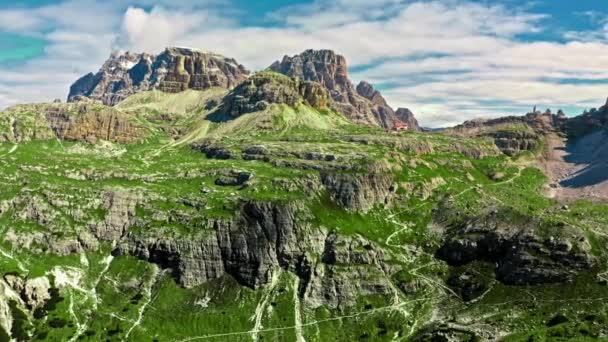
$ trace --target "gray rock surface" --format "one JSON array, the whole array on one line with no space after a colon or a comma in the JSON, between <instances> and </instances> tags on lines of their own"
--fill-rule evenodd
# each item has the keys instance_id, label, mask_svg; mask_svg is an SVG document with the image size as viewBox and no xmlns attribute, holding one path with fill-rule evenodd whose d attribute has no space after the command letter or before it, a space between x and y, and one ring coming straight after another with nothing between
<instances>
[{"instance_id":1,"label":"gray rock surface","mask_svg":"<svg viewBox=\"0 0 608 342\"><path fill-rule=\"evenodd\" d=\"M567 282L572 280L579 272L591 268L594 263L594 259L590 253L590 246L583 233L572 227L542 227L536 219L525 217L506 218L495 212L449 228L443 244L436 253L438 257L453 265L464 265L476 260L491 262L496 264L496 278L503 283L513 285L524 285ZM561 231L568 232L568 235L558 236ZM548 232L555 234L547 236Z\"/></svg>"},{"instance_id":2,"label":"gray rock surface","mask_svg":"<svg viewBox=\"0 0 608 342\"><path fill-rule=\"evenodd\" d=\"M389 205L396 191L396 187L392 175L380 173L356 174L345 173L343 174L322 172L321 177L322 183L329 193L332 199L345 208L354 211L367 211L371 209L376 205Z\"/></svg>"},{"instance_id":3,"label":"gray rock surface","mask_svg":"<svg viewBox=\"0 0 608 342\"><path fill-rule=\"evenodd\" d=\"M333 108L342 113L353 122L366 125L380 126L386 128L392 128L396 118L394 111L386 102L380 93L367 82L361 82L356 89L348 76L347 63L345 58L330 50L307 50L302 53L292 57L286 56L281 60L272 64L269 69L297 79L319 83L327 89L332 100L330 104Z\"/></svg>"},{"instance_id":4,"label":"gray rock surface","mask_svg":"<svg viewBox=\"0 0 608 342\"><path fill-rule=\"evenodd\" d=\"M414 114L410 109L404 108L398 108L395 113L395 116L401 121L408 124L409 128L409 130L418 132L422 131L422 128L420 127L418 122Z\"/></svg>"},{"instance_id":5,"label":"gray rock surface","mask_svg":"<svg viewBox=\"0 0 608 342\"><path fill-rule=\"evenodd\" d=\"M120 243L115 254L130 254L158 264L162 267L171 270L182 286L193 287L229 274L243 285L253 288L259 288L269 283L274 269L280 267L294 273L302 279L299 291L301 296L314 305L327 304L337 309L354 304L359 294L390 294L390 286L384 274L386 255L381 249L361 238L339 237L334 234L329 234L323 229L311 226L306 218L307 214L295 203L283 204L251 201L243 204L233 219L211 220L207 223L209 233L201 236L171 238L155 236L146 237L130 235Z\"/></svg>"},{"instance_id":6,"label":"gray rock surface","mask_svg":"<svg viewBox=\"0 0 608 342\"><path fill-rule=\"evenodd\" d=\"M13 291L21 296L21 298L28 308L32 311L42 305L51 298L50 291L51 285L49 280L46 276L29 279L23 279L15 275L6 274L4 277L5 282L11 287Z\"/></svg>"},{"instance_id":7,"label":"gray rock surface","mask_svg":"<svg viewBox=\"0 0 608 342\"><path fill-rule=\"evenodd\" d=\"M142 200L141 195L131 190L118 188L108 190L102 194L103 208L107 211L103 221L91 224L91 230L97 238L107 241L117 241L126 233L128 229L134 222L135 212L137 204Z\"/></svg>"},{"instance_id":8,"label":"gray rock surface","mask_svg":"<svg viewBox=\"0 0 608 342\"><path fill-rule=\"evenodd\" d=\"M233 59L227 58L217 54L184 48L168 48L163 52L156 56L148 54L135 54L127 52L122 54L114 53L104 64L96 74L88 73L71 86L67 101L73 102L82 97L98 100L107 105L113 106L127 97L137 92L158 89L165 92L179 92L189 89L202 90L214 87L219 87L229 89L233 88L247 78L249 71Z\"/></svg>"}]
</instances>

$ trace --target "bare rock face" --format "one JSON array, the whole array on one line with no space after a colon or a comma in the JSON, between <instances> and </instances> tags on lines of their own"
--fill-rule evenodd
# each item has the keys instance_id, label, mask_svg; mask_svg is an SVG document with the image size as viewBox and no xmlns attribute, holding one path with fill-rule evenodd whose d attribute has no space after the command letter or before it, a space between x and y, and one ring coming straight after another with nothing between
<instances>
[{"instance_id":1,"label":"bare rock face","mask_svg":"<svg viewBox=\"0 0 608 342\"><path fill-rule=\"evenodd\" d=\"M580 115L566 120L564 127L564 129L568 135L573 138L578 138L599 130L608 128L608 99L606 104L597 109L594 108L589 111L586 111Z\"/></svg>"},{"instance_id":2,"label":"bare rock face","mask_svg":"<svg viewBox=\"0 0 608 342\"><path fill-rule=\"evenodd\" d=\"M94 143L99 140L103 140L121 143L129 143L139 140L146 135L145 130L140 126L130 120L126 115L114 110L110 108L102 108L97 110L95 105L90 105L86 103L79 103L76 115L68 112L65 107L50 107L46 113L46 118L55 134L60 140L83 141Z\"/></svg>"},{"instance_id":3,"label":"bare rock face","mask_svg":"<svg viewBox=\"0 0 608 342\"><path fill-rule=\"evenodd\" d=\"M315 308L326 304L335 309L339 309L351 306L355 304L357 296L366 295L389 295L393 291L390 282L383 273L390 263L390 259L385 252L373 245L368 241L358 236L346 237L330 233L325 240L324 248L322 256L322 262L318 263L310 270L310 274L303 278L305 282L303 297L309 305Z\"/></svg>"},{"instance_id":4,"label":"bare rock face","mask_svg":"<svg viewBox=\"0 0 608 342\"><path fill-rule=\"evenodd\" d=\"M269 69L297 79L319 83L328 90L332 101L332 106L338 111L345 114L349 119L356 123L391 128L396 118L393 111L379 93L369 83L363 82L356 89L348 77L346 58L329 50L307 50L301 54L291 57L285 56L282 61L278 61L271 65Z\"/></svg>"},{"instance_id":5,"label":"bare rock face","mask_svg":"<svg viewBox=\"0 0 608 342\"><path fill-rule=\"evenodd\" d=\"M171 238L155 237L143 238L131 236L119 246L119 252L131 254L158 264L165 268L172 269L181 284L187 287L196 286L224 275L229 274L242 284L252 288L256 288L268 283L271 277L273 268L278 265L286 268L304 254L307 249L322 250L324 234L319 235L320 241L309 237L303 240L304 234L313 233L313 228L297 219L299 212L297 205L289 204L284 205L265 202L248 202L243 204L236 216L232 219L210 220L206 224L213 233L195 238Z\"/></svg>"},{"instance_id":6,"label":"bare rock face","mask_svg":"<svg viewBox=\"0 0 608 342\"><path fill-rule=\"evenodd\" d=\"M398 119L403 122L407 124L408 124L409 130L420 132L422 129L419 125L419 124L412 111L406 108L398 108L395 114L397 118Z\"/></svg>"},{"instance_id":7,"label":"bare rock face","mask_svg":"<svg viewBox=\"0 0 608 342\"><path fill-rule=\"evenodd\" d=\"M97 74L90 73L82 77L71 86L68 98L68 102L75 102L81 97L86 97L100 101L107 105L113 106L130 95L142 91L157 89L167 92L179 92L189 89L202 90L214 87L219 87L229 89L233 88L248 77L249 71L232 59L216 54L185 48L168 48L157 56L144 53L140 54L127 53L121 54L113 54L104 64Z\"/></svg>"},{"instance_id":8,"label":"bare rock face","mask_svg":"<svg viewBox=\"0 0 608 342\"><path fill-rule=\"evenodd\" d=\"M496 278L505 284L516 285L523 285L566 282L572 280L579 272L591 268L594 262L589 250L589 245L581 231L575 234L576 228L567 229L573 237L559 236L564 227L539 227L540 223L533 218L523 217L507 219L496 213L489 214L450 228L443 244L437 252L437 256L452 265L464 265L476 260L491 262L496 265ZM542 230L552 231L553 233L540 234Z\"/></svg>"},{"instance_id":9,"label":"bare rock face","mask_svg":"<svg viewBox=\"0 0 608 342\"><path fill-rule=\"evenodd\" d=\"M12 288L4 279L0 279L0 329L2 329L6 332L10 332L12 328L13 324L13 320L11 308L10 301L19 299L18 295Z\"/></svg>"},{"instance_id":10,"label":"bare rock face","mask_svg":"<svg viewBox=\"0 0 608 342\"><path fill-rule=\"evenodd\" d=\"M281 270L292 272L300 278L299 295L314 306L327 305L337 308L353 305L361 293L387 295L391 293L390 284L383 272L388 265L386 252L372 243L360 237L342 237L310 224L306 218L308 214L296 203L281 203L249 201L242 204L233 218L209 220L204 229L207 233L199 236L180 237L176 236L140 236L128 233L116 249L115 254L129 254L157 264L171 271L182 286L193 287L224 276L229 275L245 286L252 288L260 288L270 283L273 275Z\"/></svg>"},{"instance_id":11,"label":"bare rock face","mask_svg":"<svg viewBox=\"0 0 608 342\"><path fill-rule=\"evenodd\" d=\"M367 82L363 81L357 86L356 90L359 95L371 102L369 109L364 109L370 111L382 127L387 128L392 128L397 120L394 110L390 107L379 91L375 89L372 85Z\"/></svg>"},{"instance_id":12,"label":"bare rock face","mask_svg":"<svg viewBox=\"0 0 608 342\"><path fill-rule=\"evenodd\" d=\"M117 241L126 233L128 229L133 223L133 219L135 215L136 206L141 200L140 195L126 189L116 188L105 192L102 196L103 202L103 207L107 210L104 221L93 224L91 228L97 238L107 241Z\"/></svg>"},{"instance_id":13,"label":"bare rock face","mask_svg":"<svg viewBox=\"0 0 608 342\"><path fill-rule=\"evenodd\" d=\"M262 72L254 75L233 90L223 101L222 110L231 116L236 117L246 113L264 110L271 104L285 104L291 106L295 106L301 103L317 108L324 108L328 106L329 97L326 89L316 82L304 81L288 77L277 73L269 72Z\"/></svg>"},{"instance_id":14,"label":"bare rock face","mask_svg":"<svg viewBox=\"0 0 608 342\"><path fill-rule=\"evenodd\" d=\"M27 305L28 309L32 310L39 307L51 298L50 292L51 286L49 279L46 277L41 277L30 279L23 279L15 275L4 275L5 282L12 288L15 293L19 294L24 303Z\"/></svg>"},{"instance_id":15,"label":"bare rock face","mask_svg":"<svg viewBox=\"0 0 608 342\"><path fill-rule=\"evenodd\" d=\"M351 174L329 173L325 172L321 174L321 181L334 201L347 209L357 211L368 211L378 204L383 205L389 204L394 196L396 189L393 177L388 174L379 173L359 174Z\"/></svg>"},{"instance_id":16,"label":"bare rock face","mask_svg":"<svg viewBox=\"0 0 608 342\"><path fill-rule=\"evenodd\" d=\"M493 138L496 145L502 152L510 156L514 156L523 151L533 151L537 149L541 146L541 142L542 136L529 132L515 132L504 131L500 132L495 132L487 135Z\"/></svg>"},{"instance_id":17,"label":"bare rock face","mask_svg":"<svg viewBox=\"0 0 608 342\"><path fill-rule=\"evenodd\" d=\"M36 140L47 140L55 138L71 141L80 141L92 143L103 140L119 143L129 143L141 140L147 136L147 130L131 117L112 108L93 101L86 101L77 103L58 103L23 105L14 106L0 113L0 141L21 142Z\"/></svg>"}]
</instances>

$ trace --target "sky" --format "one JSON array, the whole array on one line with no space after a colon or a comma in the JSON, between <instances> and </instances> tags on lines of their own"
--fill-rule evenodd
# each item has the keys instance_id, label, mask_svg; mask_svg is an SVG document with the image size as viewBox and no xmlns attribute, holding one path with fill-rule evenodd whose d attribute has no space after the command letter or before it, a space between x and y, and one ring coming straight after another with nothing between
<instances>
[{"instance_id":1,"label":"sky","mask_svg":"<svg viewBox=\"0 0 608 342\"><path fill-rule=\"evenodd\" d=\"M525 114L535 106L539 108L563 109L570 115L577 115L586 109L602 106L608 96L608 1L602 0L340 0L198 0L103 0L0 0L0 109L18 103L51 101L56 98L65 99L71 83L88 72L96 72L113 51L125 51L158 53L168 46L185 46L216 52L235 59L252 70L262 70L285 55L293 55L308 49L331 49L347 58L352 81L367 80L378 88L394 108L409 107L425 127L441 127L453 125L469 119Z\"/></svg>"}]
</instances>

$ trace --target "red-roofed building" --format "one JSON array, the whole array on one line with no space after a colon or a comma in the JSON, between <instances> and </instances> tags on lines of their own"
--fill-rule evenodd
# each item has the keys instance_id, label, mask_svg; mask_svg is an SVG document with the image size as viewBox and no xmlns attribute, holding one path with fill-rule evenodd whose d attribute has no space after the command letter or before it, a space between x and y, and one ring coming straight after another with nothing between
<instances>
[{"instance_id":1,"label":"red-roofed building","mask_svg":"<svg viewBox=\"0 0 608 342\"><path fill-rule=\"evenodd\" d=\"M409 125L406 123L400 121L396 121L394 124L393 129L395 131L402 131L407 130L409 129Z\"/></svg>"}]
</instances>

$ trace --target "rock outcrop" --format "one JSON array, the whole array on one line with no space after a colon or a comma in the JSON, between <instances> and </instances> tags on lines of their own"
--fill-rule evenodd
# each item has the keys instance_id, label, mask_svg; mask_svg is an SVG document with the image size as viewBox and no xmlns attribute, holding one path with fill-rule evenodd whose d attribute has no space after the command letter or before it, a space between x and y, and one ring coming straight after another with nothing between
<instances>
[{"instance_id":1,"label":"rock outcrop","mask_svg":"<svg viewBox=\"0 0 608 342\"><path fill-rule=\"evenodd\" d=\"M540 147L543 137L535 133L522 131L500 131L486 134L486 136L493 138L496 145L502 152L510 156L514 156L524 151L535 151Z\"/></svg>"},{"instance_id":2,"label":"rock outcrop","mask_svg":"<svg viewBox=\"0 0 608 342\"><path fill-rule=\"evenodd\" d=\"M369 82L361 81L356 88L358 94L372 103L369 107L362 110L371 112L376 120L380 125L382 127L391 129L398 120L393 109L388 104L379 91L375 89Z\"/></svg>"},{"instance_id":3,"label":"rock outcrop","mask_svg":"<svg viewBox=\"0 0 608 342\"><path fill-rule=\"evenodd\" d=\"M132 254L171 269L182 285L188 287L195 286L228 274L232 276L242 284L255 289L269 282L274 266L287 267L305 254L307 248L321 250L323 235L313 234L321 237L320 241L311 238L297 239L305 233L312 233L312 229L297 219L299 207L288 204L282 205L263 202L246 202L240 209L234 218L222 220L209 220L206 225L210 232L207 236L194 239L185 237L170 239L153 237L143 238L132 236L119 247L119 252Z\"/></svg>"},{"instance_id":4,"label":"rock outcrop","mask_svg":"<svg viewBox=\"0 0 608 342\"><path fill-rule=\"evenodd\" d=\"M73 102L82 97L86 97L100 101L107 105L113 106L127 97L137 92L158 89L165 92L179 92L189 89L202 90L214 87L232 89L248 77L249 71L233 59L227 58L217 54L184 48L168 48L163 52L156 56L144 53L140 54L127 53L121 54L114 53L104 64L96 74L89 73L78 80L71 86L67 101Z\"/></svg>"},{"instance_id":5,"label":"rock outcrop","mask_svg":"<svg viewBox=\"0 0 608 342\"><path fill-rule=\"evenodd\" d=\"M242 205L234 217L230 219L210 220L206 223L208 233L195 237L163 237L151 236L145 237L128 234L117 247L116 254L130 254L157 264L164 268L172 270L173 274L182 286L193 287L229 274L241 284L254 289L269 284L273 275L280 269L292 272L301 278L300 295L314 305L329 305L335 308L341 308L354 304L361 293L386 295L391 293L389 282L383 274L384 261L388 258L383 251L364 239L341 237L310 225L306 218L308 214L296 203L280 203L249 201Z\"/></svg>"},{"instance_id":6,"label":"rock outcrop","mask_svg":"<svg viewBox=\"0 0 608 342\"><path fill-rule=\"evenodd\" d=\"M70 113L66 107L50 107L46 112L46 118L52 130L59 139L74 141L83 141L94 143L99 140L103 140L120 143L129 143L137 141L146 136L146 132L144 128L131 119L126 115L110 108L106 108L93 104L79 103L74 113Z\"/></svg>"},{"instance_id":7,"label":"rock outcrop","mask_svg":"<svg viewBox=\"0 0 608 342\"><path fill-rule=\"evenodd\" d=\"M540 222L533 218L521 217L507 219L497 212L489 214L455 226L449 229L443 244L437 252L437 256L452 265L464 265L476 260L495 263L496 278L503 283L513 285L524 285L567 282L573 279L579 272L591 268L594 261L589 252L589 245L582 233L578 233L574 227L541 227ZM568 231L569 236L563 236L557 235L562 231ZM545 235L547 231L554 231L554 235ZM546 232L541 235L542 230Z\"/></svg>"},{"instance_id":8,"label":"rock outcrop","mask_svg":"<svg viewBox=\"0 0 608 342\"><path fill-rule=\"evenodd\" d=\"M83 102L62 104L62 103L23 105L12 107L0 113L0 141L21 142L35 140L48 140L54 138L70 141L80 141L93 143L102 140L119 143L129 143L138 141L146 137L148 133L144 127L131 117L119 111L101 104L87 101Z\"/></svg>"},{"instance_id":9,"label":"rock outcrop","mask_svg":"<svg viewBox=\"0 0 608 342\"><path fill-rule=\"evenodd\" d=\"M602 129L606 129L608 126L608 99L606 104L598 109L593 108L589 111L586 111L581 115L568 119L564 125L564 130L570 138L578 138Z\"/></svg>"},{"instance_id":10,"label":"rock outcrop","mask_svg":"<svg viewBox=\"0 0 608 342\"><path fill-rule=\"evenodd\" d=\"M361 124L379 126L386 128L392 128L393 124L396 119L394 111L386 102L379 92L366 82L361 82L356 89L348 77L347 64L346 59L330 50L307 50L301 54L291 57L285 56L282 61L277 61L268 68L271 70L295 78L307 81L317 82L327 89L332 100L331 104L337 111L342 113L352 121Z\"/></svg>"},{"instance_id":11,"label":"rock outcrop","mask_svg":"<svg viewBox=\"0 0 608 342\"><path fill-rule=\"evenodd\" d=\"M28 309L33 310L41 306L51 298L50 290L51 286L49 279L45 276L31 279L23 279L15 275L8 274L4 276L5 282L18 294L26 305Z\"/></svg>"},{"instance_id":12,"label":"rock outcrop","mask_svg":"<svg viewBox=\"0 0 608 342\"><path fill-rule=\"evenodd\" d=\"M476 136L490 131L494 131L505 128L513 130L515 128L528 128L538 134L544 134L560 130L567 119L564 115L556 114L552 114L549 110L544 113L537 112L529 113L522 116L508 116L489 120L485 119L479 119L467 121L462 124L446 130L447 133L468 136Z\"/></svg>"},{"instance_id":13,"label":"rock outcrop","mask_svg":"<svg viewBox=\"0 0 608 342\"><path fill-rule=\"evenodd\" d=\"M390 295L394 291L390 281L384 273L384 269L389 267L391 259L384 251L376 247L366 240L360 237L345 237L330 233L325 240L324 247L320 262L310 268L310 273L303 277L306 282L302 294L308 304L314 308L326 305L336 309L352 306L358 296L375 295Z\"/></svg>"},{"instance_id":14,"label":"rock outcrop","mask_svg":"<svg viewBox=\"0 0 608 342\"><path fill-rule=\"evenodd\" d=\"M322 183L329 193L331 198L346 209L357 211L367 211L371 209L376 205L389 205L396 192L396 186L393 178L391 174L375 173L364 174L336 173L324 173L320 174Z\"/></svg>"},{"instance_id":15,"label":"rock outcrop","mask_svg":"<svg viewBox=\"0 0 608 342\"><path fill-rule=\"evenodd\" d=\"M117 241L126 233L128 229L133 223L137 204L142 200L140 194L126 189L118 188L105 191L102 195L103 209L107 210L103 221L92 224L90 228L96 237L102 240L109 241Z\"/></svg>"},{"instance_id":16,"label":"rock outcrop","mask_svg":"<svg viewBox=\"0 0 608 342\"><path fill-rule=\"evenodd\" d=\"M262 72L254 75L237 87L227 96L223 99L222 111L233 117L237 117L243 114L252 112L265 110L271 104L285 104L291 106L295 106L301 103L308 105L315 108L323 108L327 107L329 99L328 93L319 83L292 78L273 72Z\"/></svg>"},{"instance_id":17,"label":"rock outcrop","mask_svg":"<svg viewBox=\"0 0 608 342\"><path fill-rule=\"evenodd\" d=\"M547 134L563 131L565 125L568 120L561 111L557 114L552 114L549 109L545 113L535 112L529 113L523 116L511 116L488 120L482 119L467 121L461 125L446 130L445 133L468 137L488 137L494 140L497 147L504 153L510 156L514 156L521 152L528 151L534 151L542 145L542 141Z\"/></svg>"},{"instance_id":18,"label":"rock outcrop","mask_svg":"<svg viewBox=\"0 0 608 342\"><path fill-rule=\"evenodd\" d=\"M415 117L414 113L410 110L406 108L398 108L395 114L398 120L407 124L408 124L409 130L418 132L423 131Z\"/></svg>"}]
</instances>

